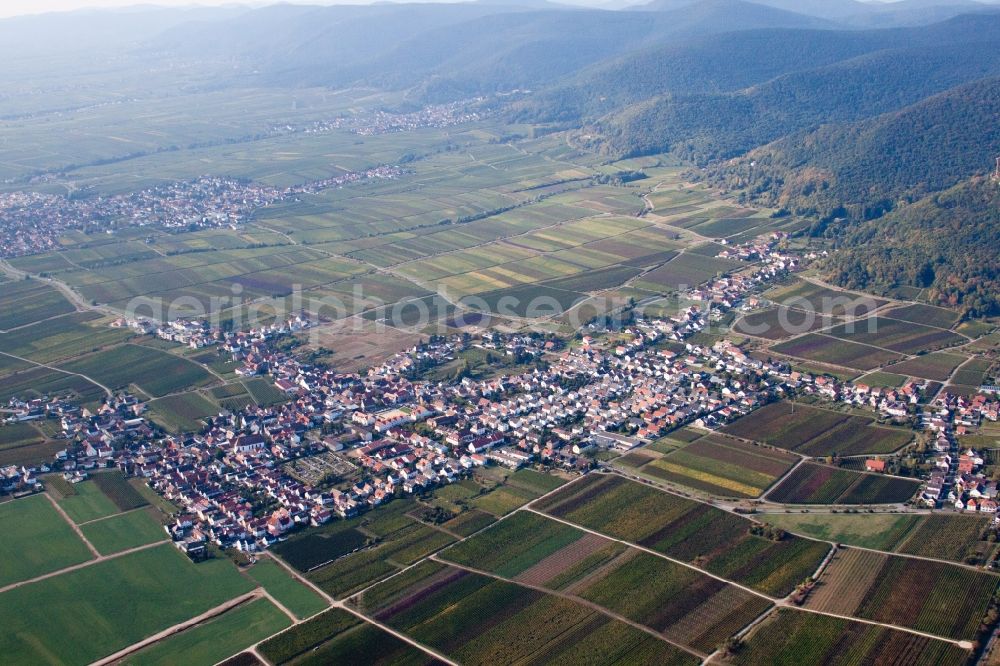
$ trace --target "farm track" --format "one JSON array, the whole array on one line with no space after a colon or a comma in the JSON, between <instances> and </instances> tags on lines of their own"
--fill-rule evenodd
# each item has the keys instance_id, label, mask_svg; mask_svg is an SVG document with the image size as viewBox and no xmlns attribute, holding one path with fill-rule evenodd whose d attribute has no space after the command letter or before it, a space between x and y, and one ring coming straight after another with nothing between
<instances>
[{"instance_id":1,"label":"farm track","mask_svg":"<svg viewBox=\"0 0 1000 666\"><path fill-rule=\"evenodd\" d=\"M247 603L267 596L261 587L250 592L225 602L195 617L172 626L136 643L126 647L113 654L94 662L91 666L106 666L119 662L129 655L188 629L199 625Z\"/></svg>"},{"instance_id":2,"label":"farm track","mask_svg":"<svg viewBox=\"0 0 1000 666\"><path fill-rule=\"evenodd\" d=\"M597 604L565 592L553 590L540 586L521 581L500 576L489 572L439 559L435 555L428 558L435 562L472 573L537 591L544 594L562 598L586 607L601 614L629 625L677 648L704 660L707 655L690 647L685 646L674 641L647 626L609 610Z\"/></svg>"},{"instance_id":3,"label":"farm track","mask_svg":"<svg viewBox=\"0 0 1000 666\"><path fill-rule=\"evenodd\" d=\"M125 550L112 554L98 557L94 559L29 579L17 582L0 588L0 594L17 588L61 575L67 573L92 566L106 561L115 559L148 549L161 546L170 542L165 539L163 540L154 542Z\"/></svg>"},{"instance_id":4,"label":"farm track","mask_svg":"<svg viewBox=\"0 0 1000 666\"><path fill-rule=\"evenodd\" d=\"M114 392L109 388L89 376L79 373L68 371L55 366L34 361L30 359L0 351L0 355L15 359L31 365L35 367L39 367L47 369L67 375L80 377L103 390L110 398Z\"/></svg>"},{"instance_id":5,"label":"farm track","mask_svg":"<svg viewBox=\"0 0 1000 666\"><path fill-rule=\"evenodd\" d=\"M76 534L87 547L95 558L102 558L101 554L86 537L78 524L73 521L65 511L47 491L44 495L48 500L56 511L70 526Z\"/></svg>"}]
</instances>

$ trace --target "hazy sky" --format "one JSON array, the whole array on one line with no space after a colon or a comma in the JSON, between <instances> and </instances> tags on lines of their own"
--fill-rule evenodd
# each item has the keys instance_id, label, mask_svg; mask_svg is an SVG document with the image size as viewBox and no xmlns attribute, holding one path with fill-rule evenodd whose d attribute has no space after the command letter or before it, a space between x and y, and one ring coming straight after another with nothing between
<instances>
[{"instance_id":1,"label":"hazy sky","mask_svg":"<svg viewBox=\"0 0 1000 666\"><path fill-rule=\"evenodd\" d=\"M258 0L204 0L156 0L144 3L140 0L0 0L0 17L4 17L58 11L64 11L95 7L120 7L144 4L163 6L224 5L256 5L275 4L275 0L270 1ZM291 0L297 4L366 4L376 0ZM585 0L577 4L596 4ZM563 0L571 3L575 0ZM646 0L636 0L641 3Z\"/></svg>"},{"instance_id":2,"label":"hazy sky","mask_svg":"<svg viewBox=\"0 0 1000 666\"><path fill-rule=\"evenodd\" d=\"M25 14L33 14L57 11L66 11L97 7L119 7L134 6L143 4L161 6L230 5L253 5L276 4L272 2L246 0L172 0L156 0L144 2L140 0L0 0L0 17L7 17ZM356 4L372 0L293 0L298 4Z\"/></svg>"}]
</instances>

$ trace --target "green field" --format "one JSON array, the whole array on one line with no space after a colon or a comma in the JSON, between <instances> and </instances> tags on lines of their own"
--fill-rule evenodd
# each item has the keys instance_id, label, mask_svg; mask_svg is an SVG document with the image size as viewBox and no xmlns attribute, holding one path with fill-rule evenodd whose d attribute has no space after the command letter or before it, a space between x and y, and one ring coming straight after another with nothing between
<instances>
[{"instance_id":1,"label":"green field","mask_svg":"<svg viewBox=\"0 0 1000 666\"><path fill-rule=\"evenodd\" d=\"M0 637L0 649L12 663L59 662L69 664L85 664L136 642L149 635L190 618L252 589L252 585L226 560L214 560L195 565L170 544L106 561L3 593L0 597L0 622L6 628Z\"/></svg>"},{"instance_id":2,"label":"green field","mask_svg":"<svg viewBox=\"0 0 1000 666\"><path fill-rule=\"evenodd\" d=\"M75 523L81 523L107 517L119 512L119 510L107 495L103 493L95 481L91 479L73 485L74 494L64 497L58 501L60 506Z\"/></svg>"},{"instance_id":3,"label":"green field","mask_svg":"<svg viewBox=\"0 0 1000 666\"><path fill-rule=\"evenodd\" d=\"M213 377L200 366L180 357L147 347L127 345L88 356L63 364L66 370L88 376L105 385L114 388L124 388L133 384L151 396L156 397L212 382Z\"/></svg>"},{"instance_id":4,"label":"green field","mask_svg":"<svg viewBox=\"0 0 1000 666\"><path fill-rule=\"evenodd\" d=\"M40 282L29 280L22 280L18 282L5 284L0 299L0 330L8 330L24 326L74 312L75 308L59 291Z\"/></svg>"},{"instance_id":5,"label":"green field","mask_svg":"<svg viewBox=\"0 0 1000 666\"><path fill-rule=\"evenodd\" d=\"M284 606L301 619L314 615L327 607L327 603L317 594L302 583L295 579L282 566L267 558L261 560L246 572L259 583Z\"/></svg>"},{"instance_id":6,"label":"green field","mask_svg":"<svg viewBox=\"0 0 1000 666\"><path fill-rule=\"evenodd\" d=\"M864 473L811 463L803 463L768 494L769 501L793 504L894 504L906 502L912 498L920 485L919 480Z\"/></svg>"},{"instance_id":7,"label":"green field","mask_svg":"<svg viewBox=\"0 0 1000 666\"><path fill-rule=\"evenodd\" d=\"M0 570L0 587L39 576L83 562L93 557L90 551L74 532L71 527L44 496L36 496L0 504L0 531L4 536L0 541L0 560L4 563Z\"/></svg>"},{"instance_id":8,"label":"green field","mask_svg":"<svg viewBox=\"0 0 1000 666\"><path fill-rule=\"evenodd\" d=\"M258 599L242 605L204 623L161 641L126 658L123 663L139 666L168 666L177 664L210 666L289 626L291 620L267 599Z\"/></svg>"},{"instance_id":9,"label":"green field","mask_svg":"<svg viewBox=\"0 0 1000 666\"><path fill-rule=\"evenodd\" d=\"M5 450L28 446L42 442L45 438L41 432L29 423L0 424L0 450Z\"/></svg>"},{"instance_id":10,"label":"green field","mask_svg":"<svg viewBox=\"0 0 1000 666\"><path fill-rule=\"evenodd\" d=\"M198 391L168 396L148 403L151 419L171 432L196 432L205 427L203 419L211 416L215 416L220 412L220 407L205 397Z\"/></svg>"},{"instance_id":11,"label":"green field","mask_svg":"<svg viewBox=\"0 0 1000 666\"><path fill-rule=\"evenodd\" d=\"M149 510L134 510L127 513L117 515L84 524L81 528L86 538L104 556L132 548L167 539L167 533Z\"/></svg>"},{"instance_id":12,"label":"green field","mask_svg":"<svg viewBox=\"0 0 1000 666\"><path fill-rule=\"evenodd\" d=\"M886 514L778 514L768 514L764 519L769 523L786 530L819 539L879 550L891 551L922 519L916 515Z\"/></svg>"}]
</instances>

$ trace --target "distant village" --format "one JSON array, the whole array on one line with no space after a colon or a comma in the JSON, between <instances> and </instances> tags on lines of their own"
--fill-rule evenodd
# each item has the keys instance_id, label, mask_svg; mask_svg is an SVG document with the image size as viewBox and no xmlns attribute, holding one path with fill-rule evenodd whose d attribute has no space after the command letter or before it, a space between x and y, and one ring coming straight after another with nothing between
<instances>
[{"instance_id":1,"label":"distant village","mask_svg":"<svg viewBox=\"0 0 1000 666\"><path fill-rule=\"evenodd\" d=\"M181 181L128 194L80 198L23 191L0 193L0 257L12 257L47 252L58 248L57 239L72 231L113 234L116 229L142 227L189 231L206 228L237 227L247 222L256 210L294 197L368 180L397 178L403 174L401 167L385 165L285 188L281 188L229 178L205 176L189 181Z\"/></svg>"},{"instance_id":2,"label":"distant village","mask_svg":"<svg viewBox=\"0 0 1000 666\"><path fill-rule=\"evenodd\" d=\"M415 130L425 128L444 128L480 120L484 117L483 112L470 110L470 106L484 102L486 98L480 97L443 104L427 105L416 111L401 113L378 110L357 115L341 116L333 119L314 122L303 127L288 125L274 126L273 131L294 132L302 132L308 134L319 134L339 130L348 130L361 136L374 136Z\"/></svg>"}]
</instances>

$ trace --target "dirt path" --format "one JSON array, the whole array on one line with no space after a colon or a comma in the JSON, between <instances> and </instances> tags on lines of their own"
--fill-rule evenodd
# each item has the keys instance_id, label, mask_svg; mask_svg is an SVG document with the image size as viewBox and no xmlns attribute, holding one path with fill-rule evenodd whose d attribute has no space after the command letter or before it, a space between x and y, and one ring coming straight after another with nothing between
<instances>
[{"instance_id":1,"label":"dirt path","mask_svg":"<svg viewBox=\"0 0 1000 666\"><path fill-rule=\"evenodd\" d=\"M132 548L109 555L105 556L100 556L94 559L29 579L10 584L4 587L0 588L0 594L27 585L32 584L50 578L81 569L89 567L102 562L115 559L148 549L161 546L169 542L167 539Z\"/></svg>"},{"instance_id":2,"label":"dirt path","mask_svg":"<svg viewBox=\"0 0 1000 666\"><path fill-rule=\"evenodd\" d=\"M262 587L235 598L206 611L195 617L181 623L172 626L97 661L91 666L105 666L116 662L131 654L171 636L202 623L248 602L265 596L262 592Z\"/></svg>"},{"instance_id":3,"label":"dirt path","mask_svg":"<svg viewBox=\"0 0 1000 666\"><path fill-rule=\"evenodd\" d=\"M8 352L0 352L0 355L18 360L36 367L40 367L68 375L80 377L100 388L110 397L114 394L111 389L90 377L80 373L72 372L50 365L37 362L30 359L7 353Z\"/></svg>"},{"instance_id":4,"label":"dirt path","mask_svg":"<svg viewBox=\"0 0 1000 666\"><path fill-rule=\"evenodd\" d=\"M85 536L79 525L76 524L64 510L48 492L43 495L47 498L54 508L70 526L80 539L87 547L91 552L95 558L102 558L102 555Z\"/></svg>"},{"instance_id":5,"label":"dirt path","mask_svg":"<svg viewBox=\"0 0 1000 666\"><path fill-rule=\"evenodd\" d=\"M694 649L675 642L647 626L614 612L595 603L574 595L521 581L507 578L485 571L439 559L435 556L430 556L431 560L445 565L479 575L491 578L537 591L547 595L563 598L624 623L652 636L700 659L704 659L707 655Z\"/></svg>"}]
</instances>

